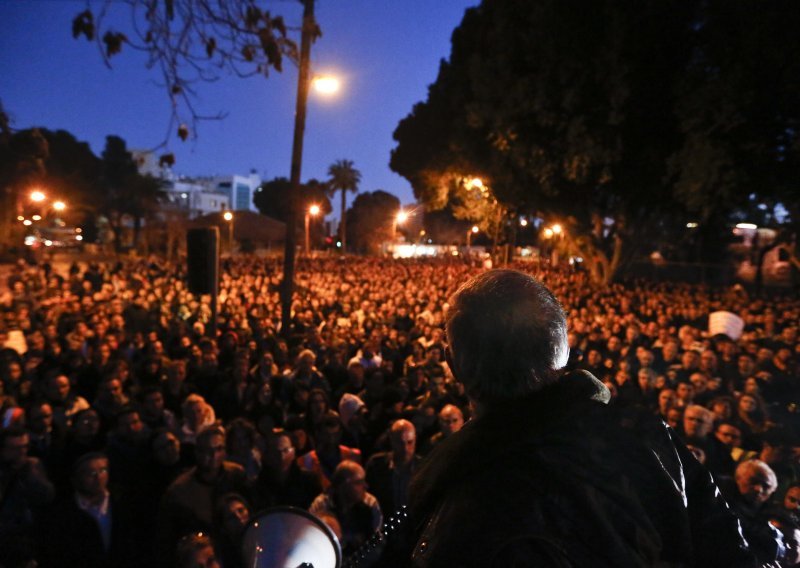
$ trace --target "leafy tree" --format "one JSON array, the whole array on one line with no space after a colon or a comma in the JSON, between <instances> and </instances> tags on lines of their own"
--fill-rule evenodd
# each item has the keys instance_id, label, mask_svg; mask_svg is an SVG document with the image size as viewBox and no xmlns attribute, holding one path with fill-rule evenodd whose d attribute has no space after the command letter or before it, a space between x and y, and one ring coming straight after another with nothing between
<instances>
[{"instance_id":1,"label":"leafy tree","mask_svg":"<svg viewBox=\"0 0 800 568\"><path fill-rule=\"evenodd\" d=\"M330 177L328 184L330 189L330 193L340 192L341 200L341 224L339 232L342 240L342 253L346 252L347 225L346 204L346 196L347 192L357 193L359 184L361 180L361 173L354 167L354 163L350 160L338 160L329 167L328 174Z\"/></svg>"},{"instance_id":2,"label":"leafy tree","mask_svg":"<svg viewBox=\"0 0 800 568\"><path fill-rule=\"evenodd\" d=\"M286 222L288 218L291 206L292 188L291 183L287 178L277 177L272 180L262 183L253 196L254 204L261 214ZM307 204L317 204L320 208L323 217L332 212L332 207L327 194L328 190L328 185L313 178L301 187L302 197L298 200L301 204L297 213L298 218L304 215Z\"/></svg>"},{"instance_id":3,"label":"leafy tree","mask_svg":"<svg viewBox=\"0 0 800 568\"><path fill-rule=\"evenodd\" d=\"M552 0L486 0L468 11L453 35L451 59L443 63L426 101L416 105L394 132L398 145L392 154L391 167L410 181L417 196L431 210L460 199L470 179L481 177L492 197L509 212L534 213L568 227L564 244L585 257L597 280L609 280L630 260L662 240L677 240L692 219L716 229L751 192L775 193L776 185L754 187L754 179L790 180L785 163L796 159L799 73L795 73L798 59L797 18L789 2L763 3L708 1L630 0L569 3ZM778 97L781 113L772 113L766 129L757 112L771 108L765 101ZM758 159L749 161L746 156L755 143ZM766 39L776 32L777 44Z\"/></svg>"},{"instance_id":4,"label":"leafy tree","mask_svg":"<svg viewBox=\"0 0 800 568\"><path fill-rule=\"evenodd\" d=\"M226 75L244 77L259 75L268 76L271 70L281 72L286 57L294 61L298 59L297 46L287 35L287 27L282 16L261 8L259 0L107 0L99 3L103 6L95 10L90 6L75 16L72 25L73 37L96 42L105 64L110 67L112 59L127 48L146 53L149 67L155 67L160 71L172 111L172 130L183 140L196 131L196 123L201 120L222 118L222 113L205 115L195 107L196 85L203 82L213 82ZM127 29L115 28L110 21L132 22ZM315 23L314 37L321 35ZM161 157L168 161L174 158L169 154Z\"/></svg>"},{"instance_id":5,"label":"leafy tree","mask_svg":"<svg viewBox=\"0 0 800 568\"><path fill-rule=\"evenodd\" d=\"M382 190L372 192L362 193L356 197L351 208L347 213L348 221L347 225L353 248L356 252L364 254L378 254L382 243L391 239L394 225L394 219L400 207L400 202L397 197Z\"/></svg>"},{"instance_id":6,"label":"leafy tree","mask_svg":"<svg viewBox=\"0 0 800 568\"><path fill-rule=\"evenodd\" d=\"M114 234L114 250L120 250L124 217L128 216L133 220L134 226L133 245L138 246L143 219L150 217L154 217L159 205L164 200L165 194L158 179L148 176L141 176L138 172L137 166L123 139L117 136L108 136L102 156L102 182L106 192L102 207L102 211L107 217Z\"/></svg>"}]
</instances>

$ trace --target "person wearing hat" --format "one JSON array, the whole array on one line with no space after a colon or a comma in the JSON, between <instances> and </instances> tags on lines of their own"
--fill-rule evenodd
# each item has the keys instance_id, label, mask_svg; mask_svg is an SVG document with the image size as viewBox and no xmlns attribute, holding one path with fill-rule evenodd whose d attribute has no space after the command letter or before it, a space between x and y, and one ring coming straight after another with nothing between
<instances>
[{"instance_id":1,"label":"person wearing hat","mask_svg":"<svg viewBox=\"0 0 800 568\"><path fill-rule=\"evenodd\" d=\"M368 409L362 399L355 395L350 393L345 393L339 401L339 413L343 426L342 441L343 445L350 447L357 448L361 451L363 457L367 458L372 453L373 441L369 435L368 428Z\"/></svg>"},{"instance_id":2,"label":"person wearing hat","mask_svg":"<svg viewBox=\"0 0 800 568\"><path fill-rule=\"evenodd\" d=\"M446 317L449 367L475 404L475 418L441 444L420 466L411 484L409 523L416 543L410 555L413 566L652 566L656 565L755 566L755 560L740 532L739 519L728 509L710 475L664 424L645 410L609 406L610 392L597 378L583 371L562 371L568 359L567 324L563 308L549 289L528 274L511 270L491 270L468 280L453 296Z\"/></svg>"}]
</instances>

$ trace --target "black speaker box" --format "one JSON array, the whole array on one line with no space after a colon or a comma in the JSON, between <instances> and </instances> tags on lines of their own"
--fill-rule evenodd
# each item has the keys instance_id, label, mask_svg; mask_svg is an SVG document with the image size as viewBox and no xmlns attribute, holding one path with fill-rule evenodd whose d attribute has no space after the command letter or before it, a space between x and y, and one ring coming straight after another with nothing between
<instances>
[{"instance_id":1,"label":"black speaker box","mask_svg":"<svg viewBox=\"0 0 800 568\"><path fill-rule=\"evenodd\" d=\"M219 231L217 227L189 229L187 233L187 255L188 289L194 294L217 294L219 278Z\"/></svg>"}]
</instances>

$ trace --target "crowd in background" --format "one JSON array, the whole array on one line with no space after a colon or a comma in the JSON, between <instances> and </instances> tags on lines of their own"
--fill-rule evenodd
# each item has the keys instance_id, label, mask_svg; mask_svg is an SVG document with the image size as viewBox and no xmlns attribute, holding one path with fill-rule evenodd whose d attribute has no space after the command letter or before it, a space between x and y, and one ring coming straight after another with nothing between
<instances>
[{"instance_id":1,"label":"crowd in background","mask_svg":"<svg viewBox=\"0 0 800 568\"><path fill-rule=\"evenodd\" d=\"M477 268L454 260L304 259L298 265L291 329L280 330L279 261L243 255L222 261L217 330L213 329L210 299L188 292L184 267L153 258L106 263L75 264L60 272L47 263L17 265L0 291L0 545L10 567L35 557L42 566L174 565L216 558L226 567L242 565L239 552L243 528L260 510L281 504L309 510L329 525L349 554L359 548L392 512L408 502L408 483L424 456L469 420L474 409L446 365L443 323L449 297ZM612 404L660 415L714 475L760 558L783 558L784 566L797 563L800 513L800 299L791 294L752 298L742 287L719 288L639 281L598 287L585 272L536 266L534 273L552 289L568 313L570 352L568 367L587 369L612 391ZM709 313L723 310L738 314L746 326L738 339L709 334ZM774 550L776 526L786 550Z\"/></svg>"}]
</instances>

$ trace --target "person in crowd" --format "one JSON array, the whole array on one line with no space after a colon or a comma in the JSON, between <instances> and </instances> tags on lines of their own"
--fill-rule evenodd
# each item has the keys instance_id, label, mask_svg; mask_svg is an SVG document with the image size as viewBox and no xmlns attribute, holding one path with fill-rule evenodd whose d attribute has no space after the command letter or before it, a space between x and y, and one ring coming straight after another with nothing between
<instances>
[{"instance_id":1,"label":"person in crowd","mask_svg":"<svg viewBox=\"0 0 800 568\"><path fill-rule=\"evenodd\" d=\"M183 419L179 433L179 437L182 443L192 445L194 444L200 431L212 425L216 422L216 415L213 407L207 403L201 395L193 393L186 397L182 405L182 411Z\"/></svg>"},{"instance_id":2,"label":"person in crowd","mask_svg":"<svg viewBox=\"0 0 800 568\"><path fill-rule=\"evenodd\" d=\"M277 430L267 437L263 468L255 485L256 503L260 509L276 506L292 506L304 509L308 508L315 497L323 490L318 475L312 472L302 470L298 464L296 454L291 435L283 430Z\"/></svg>"},{"instance_id":3,"label":"person in crowd","mask_svg":"<svg viewBox=\"0 0 800 568\"><path fill-rule=\"evenodd\" d=\"M160 386L152 386L145 389L141 396L140 416L143 422L149 431L153 432L161 428L165 428L173 432L178 432L179 426L178 421L174 413L165 406L165 398Z\"/></svg>"},{"instance_id":4,"label":"person in crowd","mask_svg":"<svg viewBox=\"0 0 800 568\"><path fill-rule=\"evenodd\" d=\"M231 493L221 496L216 504L215 515L215 532L216 549L223 568L243 568L244 564L242 552L242 543L245 530L250 520L250 510L247 500L242 496L235 493Z\"/></svg>"},{"instance_id":5,"label":"person in crowd","mask_svg":"<svg viewBox=\"0 0 800 568\"><path fill-rule=\"evenodd\" d=\"M432 436L428 441L427 446L427 450L423 453L427 454L441 442L462 428L464 424L464 415L460 408L452 404L447 404L438 412L438 421L439 431Z\"/></svg>"},{"instance_id":6,"label":"person in crowd","mask_svg":"<svg viewBox=\"0 0 800 568\"><path fill-rule=\"evenodd\" d=\"M366 478L368 487L378 500L382 510L390 513L398 510L409 503L408 491L411 478L419 467L422 458L416 452L416 431L414 426L409 420L400 419L391 424L389 436L391 447L390 451L377 453L370 458L366 466Z\"/></svg>"},{"instance_id":7,"label":"person in crowd","mask_svg":"<svg viewBox=\"0 0 800 568\"><path fill-rule=\"evenodd\" d=\"M319 494L311 504L309 511L319 517L330 516L336 519L340 528L342 537L340 541L344 555L352 554L369 539L383 525L383 515L377 499L366 490L366 471L357 463L347 459L338 464L332 476L331 484L326 492Z\"/></svg>"},{"instance_id":8,"label":"person in crowd","mask_svg":"<svg viewBox=\"0 0 800 568\"><path fill-rule=\"evenodd\" d=\"M39 538L40 564L44 567L71 567L75 566L98 567L130 567L141 566L142 555L145 548L137 528L137 523L130 509L131 505L110 491L109 459L102 453L91 452L80 457L73 466L71 478L72 492L63 496L46 515Z\"/></svg>"},{"instance_id":9,"label":"person in crowd","mask_svg":"<svg viewBox=\"0 0 800 568\"><path fill-rule=\"evenodd\" d=\"M782 536L778 530L769 523L767 503L777 487L777 479L773 470L765 463L759 460L751 459L739 464L736 469L734 483L728 486L725 495L729 504L740 520L743 534L753 552L761 564L773 563L782 559L785 553Z\"/></svg>"},{"instance_id":10,"label":"person in crowd","mask_svg":"<svg viewBox=\"0 0 800 568\"><path fill-rule=\"evenodd\" d=\"M419 527L413 561L430 565L492 566L561 561L561 565L652 565L661 562L753 566L753 558L739 532L738 519L728 511L711 477L664 427L644 412L633 429L625 429L632 419L618 420L616 411L608 406L609 392L595 377L580 372L564 375L559 372L568 359L564 310L549 289L531 276L512 270L491 270L469 280L452 297L446 323L451 371L477 403L477 416L436 451L420 466L411 489L411 527Z\"/></svg>"},{"instance_id":11,"label":"person in crowd","mask_svg":"<svg viewBox=\"0 0 800 568\"><path fill-rule=\"evenodd\" d=\"M55 424L52 406L47 402L41 399L29 406L27 412L27 423L30 440L29 455L40 459L45 467L51 479L58 474L63 466L64 453L66 446L66 432L60 425Z\"/></svg>"},{"instance_id":12,"label":"person in crowd","mask_svg":"<svg viewBox=\"0 0 800 568\"><path fill-rule=\"evenodd\" d=\"M364 401L354 394L346 393L340 398L338 409L343 428L342 440L342 444L346 446L359 449L363 457L369 457L372 452L373 442L369 435L368 423L369 417L369 410Z\"/></svg>"},{"instance_id":13,"label":"person in crowd","mask_svg":"<svg viewBox=\"0 0 800 568\"><path fill-rule=\"evenodd\" d=\"M361 459L360 451L340 444L342 435L342 427L340 418L334 411L329 411L320 423L315 433L316 448L298 458L298 464L304 471L308 471L317 475L323 488L327 489L330 485L333 473L340 462L347 460L359 463Z\"/></svg>"},{"instance_id":14,"label":"person in crowd","mask_svg":"<svg viewBox=\"0 0 800 568\"><path fill-rule=\"evenodd\" d=\"M88 409L90 405L84 398L73 393L69 379L65 374L54 373L45 379L45 390L44 394L46 399L50 404L53 411L54 422L63 428L68 428L71 424L72 419L78 412Z\"/></svg>"},{"instance_id":15,"label":"person in crowd","mask_svg":"<svg viewBox=\"0 0 800 568\"><path fill-rule=\"evenodd\" d=\"M30 561L33 553L34 523L43 510L55 497L55 488L48 477L43 464L39 459L28 455L30 444L30 436L22 427L10 427L0 430L0 550L8 563L22 565Z\"/></svg>"},{"instance_id":16,"label":"person in crowd","mask_svg":"<svg viewBox=\"0 0 800 568\"><path fill-rule=\"evenodd\" d=\"M214 544L210 536L205 533L195 533L186 536L181 539L177 545L174 556L175 560L174 565L177 568L221 568L221 564L215 549Z\"/></svg>"},{"instance_id":17,"label":"person in crowd","mask_svg":"<svg viewBox=\"0 0 800 568\"><path fill-rule=\"evenodd\" d=\"M159 514L159 534L162 544L162 552L169 558L175 544L180 537L193 532L210 532L213 528L214 505L221 496L229 492L234 492L248 496L249 490L244 469L239 465L226 460L226 432L222 427L212 425L202 430L197 437L195 446L196 466L181 475L170 485L165 494Z\"/></svg>"}]
</instances>

